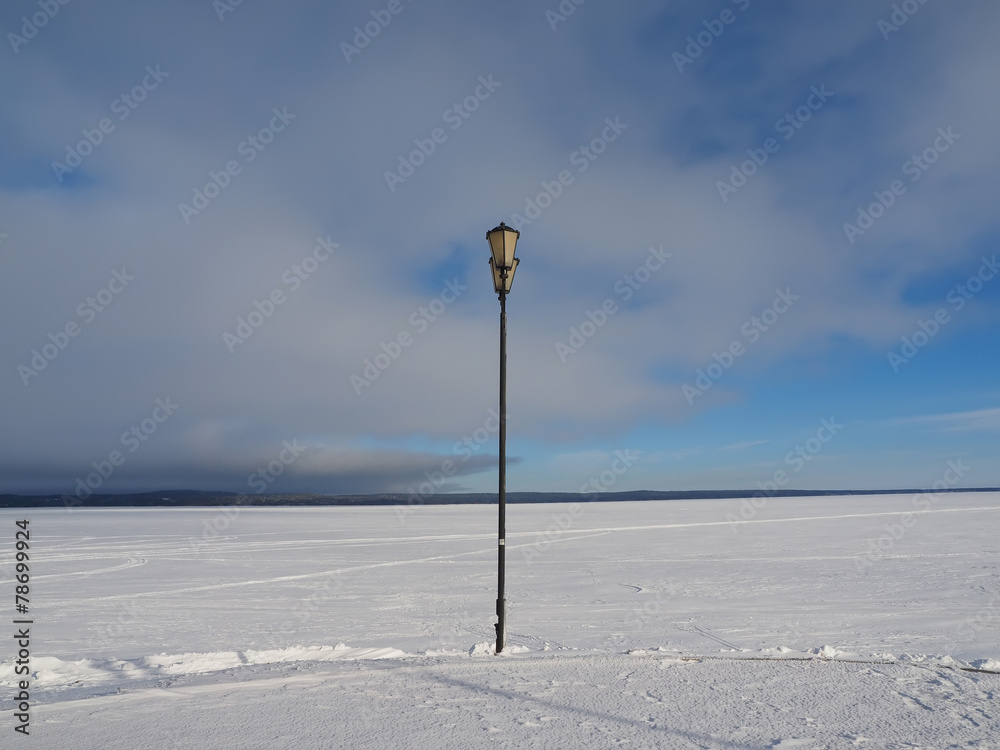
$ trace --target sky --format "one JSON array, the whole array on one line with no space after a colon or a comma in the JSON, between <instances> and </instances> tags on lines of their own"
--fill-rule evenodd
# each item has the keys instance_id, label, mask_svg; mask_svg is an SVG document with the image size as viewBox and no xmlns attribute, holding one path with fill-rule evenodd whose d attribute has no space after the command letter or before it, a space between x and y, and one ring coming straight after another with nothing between
<instances>
[{"instance_id":1,"label":"sky","mask_svg":"<svg viewBox=\"0 0 1000 750\"><path fill-rule=\"evenodd\" d=\"M1000 106L998 102L1000 6L988 0L806 3L785 0L512 2L499 5L401 0L375 3L15 0L0 10L0 378L0 492L88 494L189 489L257 493L405 493L411 497L497 489L499 307L488 267L486 232L501 221L520 230L517 273L508 299L508 491L603 492L637 490L945 488L999 486L1000 187Z\"/></svg>"}]
</instances>

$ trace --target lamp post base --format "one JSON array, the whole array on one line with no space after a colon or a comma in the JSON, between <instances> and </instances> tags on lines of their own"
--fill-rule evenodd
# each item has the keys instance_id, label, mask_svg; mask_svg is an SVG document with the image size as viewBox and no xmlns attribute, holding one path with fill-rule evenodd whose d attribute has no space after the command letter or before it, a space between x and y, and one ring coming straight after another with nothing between
<instances>
[{"instance_id":1,"label":"lamp post base","mask_svg":"<svg viewBox=\"0 0 1000 750\"><path fill-rule=\"evenodd\" d=\"M506 636L505 612L506 608L505 599L497 599L497 614L499 621L495 624L496 634L496 653L500 654L503 650L505 644Z\"/></svg>"}]
</instances>

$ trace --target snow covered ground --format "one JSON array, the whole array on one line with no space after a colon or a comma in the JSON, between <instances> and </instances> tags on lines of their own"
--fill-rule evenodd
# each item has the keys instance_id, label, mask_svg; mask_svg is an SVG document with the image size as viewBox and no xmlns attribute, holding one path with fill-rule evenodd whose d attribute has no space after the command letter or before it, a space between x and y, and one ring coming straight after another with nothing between
<instances>
[{"instance_id":1,"label":"snow covered ground","mask_svg":"<svg viewBox=\"0 0 1000 750\"><path fill-rule=\"evenodd\" d=\"M496 568L496 506L455 506L289 509L40 510L0 512L0 612L13 621L12 555L16 519L31 519L31 737L15 735L14 638L0 648L0 728L7 746L84 750L203 748L645 748L927 748L1000 746L1000 493L769 499L759 509L739 500L508 506L508 654L492 655Z\"/></svg>"}]
</instances>

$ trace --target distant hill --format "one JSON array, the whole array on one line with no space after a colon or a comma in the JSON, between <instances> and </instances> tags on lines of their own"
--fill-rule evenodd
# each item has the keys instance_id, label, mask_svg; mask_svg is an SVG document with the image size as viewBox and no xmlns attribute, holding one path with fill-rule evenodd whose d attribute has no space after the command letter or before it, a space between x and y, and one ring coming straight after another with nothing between
<instances>
[{"instance_id":1,"label":"distant hill","mask_svg":"<svg viewBox=\"0 0 1000 750\"><path fill-rule=\"evenodd\" d=\"M163 490L165 491L126 494L96 494L82 500L70 495L30 495L0 494L0 508L41 508L180 507L251 506L271 507L294 506L363 506L412 505L488 504L497 502L497 493L442 493L420 498L405 494L333 495L303 494L246 494L189 490ZM913 494L930 492L922 489L895 489L891 490L781 490L764 492L759 490L702 490L609 492L597 494L538 492L508 492L506 498L508 503L565 503L599 501L648 501L766 497L795 497L849 495ZM1000 488L974 488L970 489L945 489L940 492L999 492Z\"/></svg>"}]
</instances>

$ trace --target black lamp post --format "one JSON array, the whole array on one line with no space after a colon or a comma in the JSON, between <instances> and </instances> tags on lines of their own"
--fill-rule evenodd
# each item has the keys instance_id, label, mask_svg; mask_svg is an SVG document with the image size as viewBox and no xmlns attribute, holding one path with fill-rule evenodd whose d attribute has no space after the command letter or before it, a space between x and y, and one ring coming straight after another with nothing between
<instances>
[{"instance_id":1,"label":"black lamp post","mask_svg":"<svg viewBox=\"0 0 1000 750\"><path fill-rule=\"evenodd\" d=\"M491 250L490 264L495 290L498 295L501 307L500 330L500 384L499 469L498 560L498 595L496 609L498 620L496 624L496 654L502 653L506 636L505 621L506 606L504 590L505 580L505 480L506 458L505 454L506 430L506 296L509 292L519 260L515 256L515 249L520 231L509 228L503 222L486 234Z\"/></svg>"}]
</instances>

